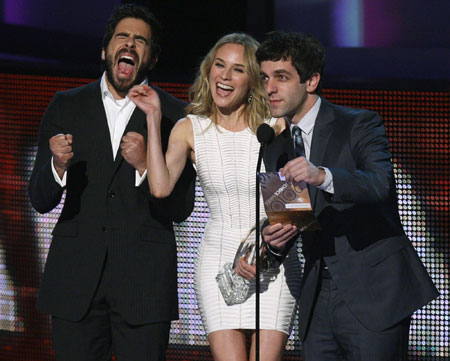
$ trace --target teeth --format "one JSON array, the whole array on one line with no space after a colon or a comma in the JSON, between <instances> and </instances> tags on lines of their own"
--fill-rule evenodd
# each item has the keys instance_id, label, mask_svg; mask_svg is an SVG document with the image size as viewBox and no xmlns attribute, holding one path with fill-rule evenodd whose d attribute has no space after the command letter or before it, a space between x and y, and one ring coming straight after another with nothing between
<instances>
[{"instance_id":1,"label":"teeth","mask_svg":"<svg viewBox=\"0 0 450 361\"><path fill-rule=\"evenodd\" d=\"M121 55L120 59L124 59L133 61L134 59L132 57L128 56L124 56L126 55L122 56Z\"/></svg>"},{"instance_id":2,"label":"teeth","mask_svg":"<svg viewBox=\"0 0 450 361\"><path fill-rule=\"evenodd\" d=\"M232 87L221 83L217 83L217 87L225 90L234 90L234 88Z\"/></svg>"},{"instance_id":3,"label":"teeth","mask_svg":"<svg viewBox=\"0 0 450 361\"><path fill-rule=\"evenodd\" d=\"M118 62L123 62L133 66L135 65L135 61L133 57L125 55L124 55L119 58Z\"/></svg>"}]
</instances>

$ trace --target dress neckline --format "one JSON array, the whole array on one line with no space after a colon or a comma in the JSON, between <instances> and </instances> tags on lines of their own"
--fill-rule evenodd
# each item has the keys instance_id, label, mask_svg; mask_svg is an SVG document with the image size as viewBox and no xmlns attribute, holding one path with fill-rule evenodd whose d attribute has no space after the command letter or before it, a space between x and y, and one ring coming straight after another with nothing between
<instances>
[{"instance_id":1,"label":"dress neckline","mask_svg":"<svg viewBox=\"0 0 450 361\"><path fill-rule=\"evenodd\" d=\"M222 131L229 133L238 134L243 133L249 131L249 129L248 127L243 129L244 130L236 131L232 131L228 129L223 127L223 126L216 124L215 124L217 128L218 128Z\"/></svg>"}]
</instances>

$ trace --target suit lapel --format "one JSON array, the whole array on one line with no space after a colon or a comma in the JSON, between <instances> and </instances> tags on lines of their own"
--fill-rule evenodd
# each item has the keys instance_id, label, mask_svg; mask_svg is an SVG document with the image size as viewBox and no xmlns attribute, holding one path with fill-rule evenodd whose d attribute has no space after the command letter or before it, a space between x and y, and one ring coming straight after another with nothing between
<instances>
[{"instance_id":1,"label":"suit lapel","mask_svg":"<svg viewBox=\"0 0 450 361\"><path fill-rule=\"evenodd\" d=\"M322 165L329 141L333 130L334 114L328 102L322 98L322 102L315 122L312 140L309 160L315 165ZM315 205L317 192L317 188L310 186L309 192L313 210Z\"/></svg>"},{"instance_id":2,"label":"suit lapel","mask_svg":"<svg viewBox=\"0 0 450 361\"><path fill-rule=\"evenodd\" d=\"M144 113L136 107L132 114L123 134L124 135L131 131L136 132L142 134L146 139L146 122ZM115 175L122 164L124 160L120 148L119 149L115 157L113 172L111 178L112 179Z\"/></svg>"},{"instance_id":3,"label":"suit lapel","mask_svg":"<svg viewBox=\"0 0 450 361\"><path fill-rule=\"evenodd\" d=\"M112 146L110 138L110 134L100 88L100 80L97 80L92 86L86 98L86 107L85 111L87 115L88 124L86 126L94 137L92 137L95 141L95 146L98 157L108 162L113 162L113 155Z\"/></svg>"},{"instance_id":4,"label":"suit lapel","mask_svg":"<svg viewBox=\"0 0 450 361\"><path fill-rule=\"evenodd\" d=\"M95 147L98 160L105 169L110 175L109 179L111 183L121 166L124 160L119 147L115 160L114 160L109 128L108 126L106 114L102 98L100 83L100 79L88 86L89 91L84 94L86 94L85 107L84 111L87 115L82 119L87 119L88 122L85 126L92 136L85 138L95 142L93 145ZM146 126L145 115L140 109L136 108L133 112L127 125L124 134L131 131L141 133L146 139Z\"/></svg>"}]
</instances>

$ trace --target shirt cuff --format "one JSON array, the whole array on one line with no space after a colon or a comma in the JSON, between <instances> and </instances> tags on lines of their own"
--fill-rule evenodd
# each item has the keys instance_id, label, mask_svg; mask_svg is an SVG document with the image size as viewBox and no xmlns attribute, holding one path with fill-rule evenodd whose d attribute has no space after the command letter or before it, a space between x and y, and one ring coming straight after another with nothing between
<instances>
[{"instance_id":1,"label":"shirt cuff","mask_svg":"<svg viewBox=\"0 0 450 361\"><path fill-rule=\"evenodd\" d=\"M276 256L282 257L284 254L283 255L283 250L279 249L275 250L270 245L266 243L267 248L269 251L271 253Z\"/></svg>"},{"instance_id":2,"label":"shirt cuff","mask_svg":"<svg viewBox=\"0 0 450 361\"><path fill-rule=\"evenodd\" d=\"M146 169L143 174L142 177L136 169L135 187L139 187L147 177L147 169Z\"/></svg>"},{"instance_id":3,"label":"shirt cuff","mask_svg":"<svg viewBox=\"0 0 450 361\"><path fill-rule=\"evenodd\" d=\"M319 184L318 189L326 191L327 193L334 194L334 190L333 179L331 171L328 168L319 166L318 168L323 169L325 172L325 178L324 182L320 185Z\"/></svg>"},{"instance_id":4,"label":"shirt cuff","mask_svg":"<svg viewBox=\"0 0 450 361\"><path fill-rule=\"evenodd\" d=\"M64 172L62 179L60 179L58 174L54 166L53 160L53 156L51 159L51 167L53 175L55 180L61 187L65 187L66 186L67 178L67 171Z\"/></svg>"}]
</instances>

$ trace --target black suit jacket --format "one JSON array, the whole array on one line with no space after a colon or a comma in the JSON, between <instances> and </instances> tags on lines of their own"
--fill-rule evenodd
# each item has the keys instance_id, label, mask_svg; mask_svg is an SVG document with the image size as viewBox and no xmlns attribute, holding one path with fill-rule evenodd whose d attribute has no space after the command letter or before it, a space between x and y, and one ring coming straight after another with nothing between
<instances>
[{"instance_id":1,"label":"black suit jacket","mask_svg":"<svg viewBox=\"0 0 450 361\"><path fill-rule=\"evenodd\" d=\"M395 182L388 142L381 118L374 112L337 106L323 99L315 124L311 146L310 160L314 165L328 167L333 176L334 195L312 186L308 186L313 209L321 224L322 231L302 233L303 250L306 260L300 306L300 338L305 339L318 283L321 258L325 260L343 298L350 309L366 328L376 331L386 329L408 316L437 296L437 291L417 254L403 230L398 211ZM288 126L266 149L264 159L267 171L276 171L295 155Z\"/></svg>"},{"instance_id":2,"label":"black suit jacket","mask_svg":"<svg viewBox=\"0 0 450 361\"><path fill-rule=\"evenodd\" d=\"M55 182L51 169L51 153L49 147L49 138L59 133L72 134L74 155L67 172L67 181L64 205L58 221L53 231L53 237L42 280L38 301L38 309L64 319L75 321L80 320L86 313L98 284L106 257L111 267L110 290L125 321L134 324L172 320L178 318L176 248L172 222L184 220L193 208L195 175L189 162L171 197L161 200L151 197L146 179L140 187L135 187L135 169L123 159L120 149L114 161L99 80L85 86L57 93L50 104L41 122L37 155L30 182L30 200L35 209L41 213L49 212L60 203L64 190ZM164 114L162 122L162 140L165 148L173 122L183 116L185 103L158 89ZM124 134L130 131L141 133L147 138L145 114L136 107L129 121Z\"/></svg>"}]
</instances>

